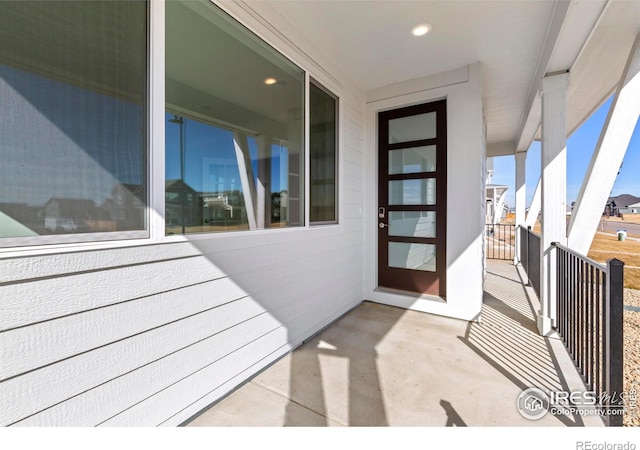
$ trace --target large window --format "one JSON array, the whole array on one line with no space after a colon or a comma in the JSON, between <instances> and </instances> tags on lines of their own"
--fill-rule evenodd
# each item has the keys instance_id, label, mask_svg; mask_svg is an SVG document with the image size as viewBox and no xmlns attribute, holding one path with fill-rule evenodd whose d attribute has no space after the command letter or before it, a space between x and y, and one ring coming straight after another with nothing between
<instances>
[{"instance_id":1,"label":"large window","mask_svg":"<svg viewBox=\"0 0 640 450\"><path fill-rule=\"evenodd\" d=\"M149 17L156 5L144 0L52 0L44 1L0 1L0 248L20 246L149 237L149 208L149 185L164 185L164 203L165 235L304 226L306 193L309 200L310 224L337 223L337 98L313 80L309 85L309 157L305 159L305 106L306 72L207 0L166 0L164 26L166 67L149 73ZM147 132L156 112L148 108L149 81L165 78L165 143L157 139L150 150ZM148 151L164 153L165 179L148 179L152 172ZM309 173L309 191L305 190L305 173Z\"/></svg>"},{"instance_id":2,"label":"large window","mask_svg":"<svg viewBox=\"0 0 640 450\"><path fill-rule=\"evenodd\" d=\"M310 86L310 102L309 106L310 138L310 222L316 224L333 223L337 222L337 98L314 82Z\"/></svg>"},{"instance_id":3,"label":"large window","mask_svg":"<svg viewBox=\"0 0 640 450\"><path fill-rule=\"evenodd\" d=\"M167 234L176 234L299 226L304 224L304 159L303 155L304 117L304 72L213 5L195 1L173 1L166 4L166 79L165 214Z\"/></svg>"},{"instance_id":4,"label":"large window","mask_svg":"<svg viewBox=\"0 0 640 450\"><path fill-rule=\"evenodd\" d=\"M143 1L0 1L0 246L79 240L100 239L95 233L103 233L104 238L146 236L147 172L146 128L147 66L147 4Z\"/></svg>"}]
</instances>

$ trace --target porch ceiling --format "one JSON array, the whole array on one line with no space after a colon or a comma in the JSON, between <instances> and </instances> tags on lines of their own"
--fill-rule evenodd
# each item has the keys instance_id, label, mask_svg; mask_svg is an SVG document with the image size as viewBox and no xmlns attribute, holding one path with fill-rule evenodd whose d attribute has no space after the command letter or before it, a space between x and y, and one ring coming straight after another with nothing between
<instances>
[{"instance_id":1,"label":"porch ceiling","mask_svg":"<svg viewBox=\"0 0 640 450\"><path fill-rule=\"evenodd\" d=\"M490 154L513 154L516 150L525 151L538 132L540 120L538 91L544 73L571 70L567 132L573 131L608 97L619 78L634 37L640 26L640 2L616 0L487 1L483 0L449 1L356 0L352 1L281 0L268 3L282 24L270 22L277 28L295 29L322 54L331 61L364 92L395 83L436 74L477 62L482 63L484 104L487 123L487 139ZM411 34L412 27L424 21L432 26L432 32L418 39ZM247 2L248 6L260 13L267 2Z\"/></svg>"}]
</instances>

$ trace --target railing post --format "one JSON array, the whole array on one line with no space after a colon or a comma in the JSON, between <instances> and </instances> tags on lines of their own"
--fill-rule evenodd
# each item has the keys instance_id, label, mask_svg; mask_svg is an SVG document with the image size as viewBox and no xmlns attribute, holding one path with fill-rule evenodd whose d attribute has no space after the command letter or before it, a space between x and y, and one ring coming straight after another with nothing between
<instances>
[{"instance_id":1,"label":"railing post","mask_svg":"<svg viewBox=\"0 0 640 450\"><path fill-rule=\"evenodd\" d=\"M557 310L558 294L557 290L558 280L558 272L557 251L556 242L552 242L549 251L549 271L548 278L549 295L548 299L549 303L548 316L551 321L551 327L555 328L557 324ZM542 273L541 276L545 276Z\"/></svg>"},{"instance_id":2,"label":"railing post","mask_svg":"<svg viewBox=\"0 0 640 450\"><path fill-rule=\"evenodd\" d=\"M529 273L530 271L531 263L531 259L530 254L531 256L530 247L530 236L532 227L531 226L527 226L526 240L527 254L527 286L531 286L531 282Z\"/></svg>"},{"instance_id":3,"label":"railing post","mask_svg":"<svg viewBox=\"0 0 640 450\"><path fill-rule=\"evenodd\" d=\"M520 226L518 225L514 225L515 229L514 248L514 260L513 258L514 265L516 265L521 262L520 261L521 254L520 249L520 243L521 239Z\"/></svg>"},{"instance_id":4,"label":"railing post","mask_svg":"<svg viewBox=\"0 0 640 450\"><path fill-rule=\"evenodd\" d=\"M556 278L555 241L549 242L549 247L545 249L542 248L543 243L541 238L540 247L540 260L538 278L533 282L537 282L539 291L538 294L540 301L540 310L537 317L537 326L539 333L543 336L551 336L553 332L554 321L556 316L555 312L556 298Z\"/></svg>"},{"instance_id":5,"label":"railing post","mask_svg":"<svg viewBox=\"0 0 640 450\"><path fill-rule=\"evenodd\" d=\"M606 418L609 426L623 426L623 416L622 411L616 411L623 408L623 381L624 377L623 360L623 326L624 262L615 258L607 261L608 281L606 295L606 310L607 318L605 322L606 352L608 356L605 361L605 392L608 400L605 406L607 413Z\"/></svg>"}]
</instances>

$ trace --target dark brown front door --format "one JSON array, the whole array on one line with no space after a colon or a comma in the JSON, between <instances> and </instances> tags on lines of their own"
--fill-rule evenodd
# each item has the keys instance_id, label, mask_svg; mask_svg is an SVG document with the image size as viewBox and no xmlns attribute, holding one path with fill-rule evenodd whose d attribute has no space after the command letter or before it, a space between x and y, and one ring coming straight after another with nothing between
<instances>
[{"instance_id":1,"label":"dark brown front door","mask_svg":"<svg viewBox=\"0 0 640 450\"><path fill-rule=\"evenodd\" d=\"M378 286L414 292L445 296L446 256L446 153L446 100L435 102L382 112L378 116L379 187L378 222Z\"/></svg>"}]
</instances>

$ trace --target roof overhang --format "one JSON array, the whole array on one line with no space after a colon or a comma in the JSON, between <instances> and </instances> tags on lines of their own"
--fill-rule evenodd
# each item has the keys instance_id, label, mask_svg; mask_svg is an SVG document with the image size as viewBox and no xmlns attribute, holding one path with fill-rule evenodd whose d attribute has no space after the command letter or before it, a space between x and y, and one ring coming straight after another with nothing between
<instances>
[{"instance_id":1,"label":"roof overhang","mask_svg":"<svg viewBox=\"0 0 640 450\"><path fill-rule=\"evenodd\" d=\"M640 28L640 2L616 0L489 1L485 0L450 1L357 0L351 1L283 0L268 2L245 1L241 5L262 19L301 48L312 49L307 56L331 63L357 92L368 93L380 91L384 87L420 78L440 76L477 62L482 63L483 99L487 130L487 156L507 155L527 150L533 140L539 138L540 118L540 87L545 74L570 71L570 84L568 92L567 134L571 133L609 97L619 79L635 36ZM411 28L422 21L431 24L432 31L419 39L411 35Z\"/></svg>"}]
</instances>

